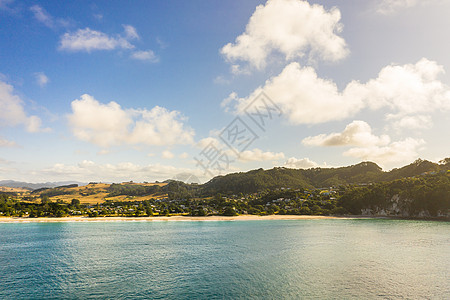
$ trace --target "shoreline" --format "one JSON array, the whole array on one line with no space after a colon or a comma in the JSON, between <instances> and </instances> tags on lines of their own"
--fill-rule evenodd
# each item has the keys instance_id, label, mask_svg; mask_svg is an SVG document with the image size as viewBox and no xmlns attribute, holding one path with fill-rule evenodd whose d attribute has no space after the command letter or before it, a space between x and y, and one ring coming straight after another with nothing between
<instances>
[{"instance_id":1,"label":"shoreline","mask_svg":"<svg viewBox=\"0 0 450 300\"><path fill-rule=\"evenodd\" d=\"M449 221L448 219L432 218L403 218L391 216L365 216L361 215L343 216L331 216L309 215L268 215L264 216L254 215L240 215L238 216L205 216L201 217L197 216L173 216L169 217L165 216L157 217L94 217L78 216L55 218L57 217L41 217L37 218L19 217L0 217L0 223L41 223L64 222L123 222L149 222L172 221L241 221L286 220L313 220L336 219L346 220L359 219L402 220L444 221Z\"/></svg>"},{"instance_id":2,"label":"shoreline","mask_svg":"<svg viewBox=\"0 0 450 300\"><path fill-rule=\"evenodd\" d=\"M50 217L32 218L24 217L0 217L0 223L25 223L38 222L36 223L45 222L101 222L136 221L146 222L171 221L242 221L249 220L247 221L262 220L300 220L323 219L356 219L367 218L360 216L327 216L305 215L269 215L265 216L253 215L241 215L237 216L206 216L202 217L188 216L174 216L168 217L164 216L160 217L83 217L79 216L71 217L60 217L62 218Z\"/></svg>"}]
</instances>

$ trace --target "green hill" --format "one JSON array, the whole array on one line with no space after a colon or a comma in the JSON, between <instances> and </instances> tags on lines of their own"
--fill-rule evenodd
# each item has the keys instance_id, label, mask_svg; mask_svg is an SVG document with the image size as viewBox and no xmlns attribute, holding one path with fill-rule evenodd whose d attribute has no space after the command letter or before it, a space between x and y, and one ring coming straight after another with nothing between
<instances>
[{"instance_id":1,"label":"green hill","mask_svg":"<svg viewBox=\"0 0 450 300\"><path fill-rule=\"evenodd\" d=\"M414 162L404 167L385 172L376 164L372 162L362 162L358 164L345 167L333 168L288 169L290 168L278 167L267 170L260 169L243 172L229 174L215 177L208 182L202 185L200 190L203 195L214 195L218 193L228 194L247 193L252 193L268 189L285 188L318 188L350 184L357 184L372 183L396 180L402 178L418 176L427 173L445 171L450 169L450 159L444 159L439 164L424 160L419 159Z\"/></svg>"}]
</instances>

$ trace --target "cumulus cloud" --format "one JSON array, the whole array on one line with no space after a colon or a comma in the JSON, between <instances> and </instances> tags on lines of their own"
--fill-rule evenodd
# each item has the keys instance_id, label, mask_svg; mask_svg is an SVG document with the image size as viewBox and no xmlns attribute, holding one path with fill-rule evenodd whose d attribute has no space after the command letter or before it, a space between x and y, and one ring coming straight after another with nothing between
<instances>
[{"instance_id":1,"label":"cumulus cloud","mask_svg":"<svg viewBox=\"0 0 450 300\"><path fill-rule=\"evenodd\" d=\"M313 161L308 158L304 158L300 159L294 157L290 157L284 164L284 167L288 168L301 169L306 169L319 167L319 164Z\"/></svg>"},{"instance_id":2,"label":"cumulus cloud","mask_svg":"<svg viewBox=\"0 0 450 300\"><path fill-rule=\"evenodd\" d=\"M262 92L269 96L281 109L292 124L314 124L345 119L354 115L364 108L374 110L387 109L386 120L393 122L409 117L420 116L421 122L415 122L416 126L430 126L428 115L434 111L450 111L450 87L439 80L439 76L444 73L444 68L433 61L423 58L415 64L397 65L390 65L383 68L376 78L363 83L354 80L348 84L343 91L339 91L335 83L330 80L319 78L312 67L302 67L297 63L291 63L278 75L266 81L265 85L256 89L251 95L245 98L240 98L233 94L225 101L225 105L234 104L235 113L242 114L244 110L255 97ZM412 122L404 120L404 125Z\"/></svg>"},{"instance_id":3,"label":"cumulus cloud","mask_svg":"<svg viewBox=\"0 0 450 300\"><path fill-rule=\"evenodd\" d=\"M299 63L294 62L285 67L279 75L267 80L264 86L257 89L247 98L239 98L234 94L230 95L224 104L224 106L231 103L235 103L235 111L241 115L256 96L263 92L280 107L284 114L292 124L314 124L343 119L355 114L363 107L363 101L359 98L346 98L339 92L335 83L330 80L323 79L318 77L314 69L310 67L301 67Z\"/></svg>"},{"instance_id":4,"label":"cumulus cloud","mask_svg":"<svg viewBox=\"0 0 450 300\"><path fill-rule=\"evenodd\" d=\"M379 73L377 78L370 80L364 84L357 82L353 82L348 85L346 90L351 90L354 97L358 97L366 101L368 106L373 109L386 107L392 110L391 118L398 117L402 117L413 114L422 114L426 112L431 112L439 109L446 110L450 110L450 87L441 82L438 77L444 73L444 68L433 61L423 58L415 64L407 64L402 66L396 65L385 66Z\"/></svg>"},{"instance_id":5,"label":"cumulus cloud","mask_svg":"<svg viewBox=\"0 0 450 300\"><path fill-rule=\"evenodd\" d=\"M38 72L34 74L36 75L35 76L36 82L40 87L44 87L48 84L49 80L49 78L42 72Z\"/></svg>"},{"instance_id":6,"label":"cumulus cloud","mask_svg":"<svg viewBox=\"0 0 450 300\"><path fill-rule=\"evenodd\" d=\"M222 48L221 52L229 62L233 62L235 72L240 70L239 65L234 63L239 61L247 63L258 69L264 68L269 57L273 53L281 54L286 60L290 60L303 57L308 54L310 59L320 59L334 61L344 58L348 52L345 40L339 36L343 27L340 22L341 16L340 12L336 7L328 11L321 5L311 5L307 1L291 0L269 0L266 4L257 6L246 27L245 32L238 36L234 43L229 43Z\"/></svg>"},{"instance_id":7,"label":"cumulus cloud","mask_svg":"<svg viewBox=\"0 0 450 300\"><path fill-rule=\"evenodd\" d=\"M59 48L61 50L74 51L72 52L82 51L89 52L97 50L111 50L119 48L120 49L132 49L135 47L128 40L129 36L127 36L127 32L125 37L119 35L115 37L106 34L102 32L93 30L89 28L79 29L75 32L70 33L66 33L61 36Z\"/></svg>"},{"instance_id":8,"label":"cumulus cloud","mask_svg":"<svg viewBox=\"0 0 450 300\"><path fill-rule=\"evenodd\" d=\"M136 51L131 54L131 58L138 60L152 62L150 63L155 63L159 61L159 59L152 50L148 50L146 51Z\"/></svg>"},{"instance_id":9,"label":"cumulus cloud","mask_svg":"<svg viewBox=\"0 0 450 300\"><path fill-rule=\"evenodd\" d=\"M342 146L353 147L344 152L344 156L355 157L360 159L373 161L384 166L390 163L396 163L414 160L418 155L418 151L420 147L426 143L420 139L407 138L403 140L392 142L388 135L377 136L373 134L370 125L363 121L354 121L346 126L344 130L340 133L322 134L306 138L301 142L305 145L326 147L335 146Z\"/></svg>"},{"instance_id":10,"label":"cumulus cloud","mask_svg":"<svg viewBox=\"0 0 450 300\"><path fill-rule=\"evenodd\" d=\"M364 160L372 161L377 163L383 166L390 163L409 162L415 160L418 156L418 148L426 143L421 139L406 138L406 139L400 141L394 142L384 146L376 146L362 147L352 148L344 152L345 156L355 157Z\"/></svg>"},{"instance_id":11,"label":"cumulus cloud","mask_svg":"<svg viewBox=\"0 0 450 300\"><path fill-rule=\"evenodd\" d=\"M16 126L21 125L25 127L28 132L35 132L46 131L50 130L41 127L41 119L36 116L29 116L25 111L24 107L24 103L20 97L14 93L14 87L4 82L0 81L0 126Z\"/></svg>"},{"instance_id":12,"label":"cumulus cloud","mask_svg":"<svg viewBox=\"0 0 450 300\"><path fill-rule=\"evenodd\" d=\"M156 106L150 110L144 109L124 109L117 103L112 101L106 104L101 103L90 95L84 94L78 99L71 102L72 112L68 117L71 128L73 133L78 139L92 143L102 147L109 147L114 145L131 144L160 145L189 144L193 142L194 131L184 126L185 118L177 111L170 111L162 107Z\"/></svg>"},{"instance_id":13,"label":"cumulus cloud","mask_svg":"<svg viewBox=\"0 0 450 300\"><path fill-rule=\"evenodd\" d=\"M257 148L253 149L244 151L239 153L239 160L244 162L255 161L272 161L281 159L285 158L284 153L280 152L279 153L271 152L265 152Z\"/></svg>"},{"instance_id":14,"label":"cumulus cloud","mask_svg":"<svg viewBox=\"0 0 450 300\"><path fill-rule=\"evenodd\" d=\"M322 134L315 136L308 137L302 140L302 144L310 146L352 146L385 145L389 143L390 139L388 135L377 136L372 134L372 130L369 124L363 121L354 121L346 126L343 132L337 133L326 134Z\"/></svg>"}]
</instances>

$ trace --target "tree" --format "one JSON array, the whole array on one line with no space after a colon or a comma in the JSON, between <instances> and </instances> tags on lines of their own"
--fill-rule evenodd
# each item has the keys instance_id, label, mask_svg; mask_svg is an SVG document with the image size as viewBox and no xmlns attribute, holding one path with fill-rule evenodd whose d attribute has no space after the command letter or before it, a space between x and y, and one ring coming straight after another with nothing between
<instances>
[{"instance_id":1,"label":"tree","mask_svg":"<svg viewBox=\"0 0 450 300\"><path fill-rule=\"evenodd\" d=\"M71 201L71 205L73 206L77 206L80 205L81 201L80 203L80 200L76 199L72 199Z\"/></svg>"},{"instance_id":2,"label":"tree","mask_svg":"<svg viewBox=\"0 0 450 300\"><path fill-rule=\"evenodd\" d=\"M147 206L146 213L148 217L152 217L153 216L153 212L151 208L149 206L148 208Z\"/></svg>"},{"instance_id":3,"label":"tree","mask_svg":"<svg viewBox=\"0 0 450 300\"><path fill-rule=\"evenodd\" d=\"M49 203L50 201L49 197L46 195L45 195L41 197L41 204L42 204L44 205Z\"/></svg>"},{"instance_id":4,"label":"tree","mask_svg":"<svg viewBox=\"0 0 450 300\"><path fill-rule=\"evenodd\" d=\"M225 216L235 216L237 215L236 211L232 208L233 207L227 206L224 211L223 214Z\"/></svg>"}]
</instances>

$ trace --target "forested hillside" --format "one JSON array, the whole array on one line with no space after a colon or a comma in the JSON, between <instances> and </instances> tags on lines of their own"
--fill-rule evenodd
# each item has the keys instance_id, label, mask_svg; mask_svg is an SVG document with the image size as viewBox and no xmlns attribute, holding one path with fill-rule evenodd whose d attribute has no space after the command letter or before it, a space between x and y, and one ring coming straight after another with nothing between
<instances>
[{"instance_id":1,"label":"forested hillside","mask_svg":"<svg viewBox=\"0 0 450 300\"><path fill-rule=\"evenodd\" d=\"M247 172L229 174L224 176L218 176L203 185L201 190L204 195L213 195L217 193L230 194L242 192L245 193L257 192L265 189L286 188L318 188L350 184L367 183L375 183L399 179L416 176L430 172L444 172L450 169L450 157L437 164L429 161L419 159L407 166L386 172L382 170L379 166L371 162L364 162L354 165L345 167L333 168L292 169L280 167L267 170L260 169Z\"/></svg>"},{"instance_id":2,"label":"forested hillside","mask_svg":"<svg viewBox=\"0 0 450 300\"><path fill-rule=\"evenodd\" d=\"M396 216L407 217L448 217L450 206L450 173L446 172L433 175L427 175L415 177L410 177L382 183L378 183L368 186L355 186L346 188L341 197L338 204L352 214Z\"/></svg>"}]
</instances>

